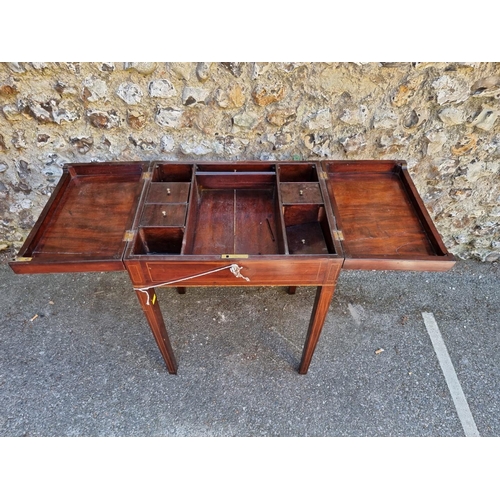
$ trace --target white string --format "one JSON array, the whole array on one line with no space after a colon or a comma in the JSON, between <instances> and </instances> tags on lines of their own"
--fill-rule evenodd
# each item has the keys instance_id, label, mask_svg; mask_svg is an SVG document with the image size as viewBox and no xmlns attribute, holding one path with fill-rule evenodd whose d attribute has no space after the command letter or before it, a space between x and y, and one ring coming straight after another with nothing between
<instances>
[{"instance_id":1,"label":"white string","mask_svg":"<svg viewBox=\"0 0 500 500\"><path fill-rule=\"evenodd\" d=\"M229 269L235 277L245 279L246 281L250 281L250 278L243 276L240 272L243 268L236 264L232 264L227 266L202 273L171 281L145 287L134 287L134 290L146 293L147 297L146 305L150 305L149 302L149 295L148 290L153 288L165 286L184 281L207 275L227 269Z\"/></svg>"}]
</instances>

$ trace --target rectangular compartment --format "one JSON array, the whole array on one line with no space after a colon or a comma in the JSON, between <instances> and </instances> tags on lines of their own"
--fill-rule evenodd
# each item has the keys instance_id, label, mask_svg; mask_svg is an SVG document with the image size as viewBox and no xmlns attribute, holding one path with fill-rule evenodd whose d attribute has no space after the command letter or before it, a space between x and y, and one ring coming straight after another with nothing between
<instances>
[{"instance_id":1,"label":"rectangular compartment","mask_svg":"<svg viewBox=\"0 0 500 500\"><path fill-rule=\"evenodd\" d=\"M152 182L191 182L192 179L193 165L189 164L163 163L157 162L153 164L153 169Z\"/></svg>"},{"instance_id":2,"label":"rectangular compartment","mask_svg":"<svg viewBox=\"0 0 500 500\"><path fill-rule=\"evenodd\" d=\"M266 255L284 252L275 174L273 171L263 171L215 172L203 171L196 174L197 191L191 202L196 204L190 208L195 211L187 227L188 236L185 254L208 255L242 254L255 255Z\"/></svg>"},{"instance_id":3,"label":"rectangular compartment","mask_svg":"<svg viewBox=\"0 0 500 500\"><path fill-rule=\"evenodd\" d=\"M322 205L286 205L284 208L284 220L289 252L291 254L336 254L332 236L327 219L324 206Z\"/></svg>"},{"instance_id":4,"label":"rectangular compartment","mask_svg":"<svg viewBox=\"0 0 500 500\"><path fill-rule=\"evenodd\" d=\"M292 164L279 164L278 168L279 174L279 182L318 182L318 174L316 164L312 163L294 163Z\"/></svg>"},{"instance_id":5,"label":"rectangular compartment","mask_svg":"<svg viewBox=\"0 0 500 500\"><path fill-rule=\"evenodd\" d=\"M145 227L139 229L135 242L133 253L136 255L150 255L154 254L173 255L177 255L181 253L184 230L180 227Z\"/></svg>"}]
</instances>

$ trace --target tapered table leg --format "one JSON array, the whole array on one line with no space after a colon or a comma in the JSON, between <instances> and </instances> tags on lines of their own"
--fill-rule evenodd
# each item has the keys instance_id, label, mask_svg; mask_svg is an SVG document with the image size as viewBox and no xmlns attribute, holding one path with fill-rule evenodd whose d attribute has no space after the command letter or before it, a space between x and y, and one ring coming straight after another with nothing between
<instances>
[{"instance_id":1,"label":"tapered table leg","mask_svg":"<svg viewBox=\"0 0 500 500\"><path fill-rule=\"evenodd\" d=\"M303 350L301 362L299 368L299 374L306 374L308 370L312 357L321 333L328 311L335 289L335 285L331 286L321 286L317 287L317 291L305 344Z\"/></svg>"},{"instance_id":2,"label":"tapered table leg","mask_svg":"<svg viewBox=\"0 0 500 500\"><path fill-rule=\"evenodd\" d=\"M295 294L296 290L297 287L295 286L289 286L288 289L288 294Z\"/></svg>"},{"instance_id":3,"label":"tapered table leg","mask_svg":"<svg viewBox=\"0 0 500 500\"><path fill-rule=\"evenodd\" d=\"M135 290L138 298L154 336L167 367L169 374L177 374L177 364L168 336L162 315L159 306L155 290L154 288L146 291Z\"/></svg>"}]
</instances>

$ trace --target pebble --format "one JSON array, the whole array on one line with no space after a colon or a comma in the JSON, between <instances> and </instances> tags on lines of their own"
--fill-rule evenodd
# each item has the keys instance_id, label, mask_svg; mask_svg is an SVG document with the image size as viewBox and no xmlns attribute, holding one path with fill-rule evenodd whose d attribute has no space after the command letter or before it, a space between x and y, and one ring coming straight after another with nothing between
<instances>
[{"instance_id":1,"label":"pebble","mask_svg":"<svg viewBox=\"0 0 500 500\"><path fill-rule=\"evenodd\" d=\"M116 93L120 98L128 104L132 105L140 103L143 96L143 92L139 86L133 83L129 82L121 83Z\"/></svg>"},{"instance_id":2,"label":"pebble","mask_svg":"<svg viewBox=\"0 0 500 500\"><path fill-rule=\"evenodd\" d=\"M208 78L209 77L212 63L208 63L204 62L198 64L196 68L196 75L199 81L201 82L205 82Z\"/></svg>"},{"instance_id":3,"label":"pebble","mask_svg":"<svg viewBox=\"0 0 500 500\"><path fill-rule=\"evenodd\" d=\"M324 129L332 127L332 118L330 109L322 109L308 117L305 123L306 128L310 130L317 130Z\"/></svg>"},{"instance_id":4,"label":"pebble","mask_svg":"<svg viewBox=\"0 0 500 500\"><path fill-rule=\"evenodd\" d=\"M143 75L148 75L154 72L157 67L157 63L153 62L124 62L124 70L134 70Z\"/></svg>"},{"instance_id":5,"label":"pebble","mask_svg":"<svg viewBox=\"0 0 500 500\"><path fill-rule=\"evenodd\" d=\"M163 127L173 128L177 128L180 126L181 118L183 113L181 109L174 108L168 107L170 108L158 108L156 112L155 119L157 124Z\"/></svg>"},{"instance_id":6,"label":"pebble","mask_svg":"<svg viewBox=\"0 0 500 500\"><path fill-rule=\"evenodd\" d=\"M186 106L197 104L205 104L205 100L207 99L210 92L206 88L188 87L184 87L182 94L182 103Z\"/></svg>"},{"instance_id":7,"label":"pebble","mask_svg":"<svg viewBox=\"0 0 500 500\"><path fill-rule=\"evenodd\" d=\"M233 117L233 123L237 126L243 128L251 129L255 127L259 122L259 116L255 113L251 113L245 111L238 114Z\"/></svg>"},{"instance_id":8,"label":"pebble","mask_svg":"<svg viewBox=\"0 0 500 500\"><path fill-rule=\"evenodd\" d=\"M176 96L177 92L173 84L169 80L165 79L160 79L151 81L148 87L150 97L162 98L166 98Z\"/></svg>"}]
</instances>

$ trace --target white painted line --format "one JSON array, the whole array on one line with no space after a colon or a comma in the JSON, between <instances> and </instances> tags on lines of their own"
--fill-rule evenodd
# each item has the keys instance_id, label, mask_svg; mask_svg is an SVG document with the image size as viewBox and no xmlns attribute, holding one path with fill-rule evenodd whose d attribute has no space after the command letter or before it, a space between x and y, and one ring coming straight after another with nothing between
<instances>
[{"instance_id":1,"label":"white painted line","mask_svg":"<svg viewBox=\"0 0 500 500\"><path fill-rule=\"evenodd\" d=\"M466 437L478 437L480 436L473 417L459 381L447 349L436 321L432 313L422 312L422 316L447 384Z\"/></svg>"}]
</instances>

